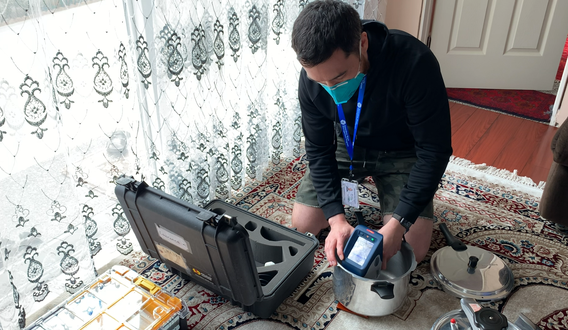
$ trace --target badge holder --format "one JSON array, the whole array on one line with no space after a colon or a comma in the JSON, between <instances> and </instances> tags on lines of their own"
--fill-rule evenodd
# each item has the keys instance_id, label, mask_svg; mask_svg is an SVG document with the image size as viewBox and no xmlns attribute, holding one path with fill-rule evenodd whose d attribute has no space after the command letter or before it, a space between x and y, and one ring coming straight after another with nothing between
<instances>
[{"instance_id":1,"label":"badge holder","mask_svg":"<svg viewBox=\"0 0 568 330\"><path fill-rule=\"evenodd\" d=\"M353 207L357 209L359 208L358 191L358 182L355 180L353 180L352 165L352 160L351 162L349 176L350 179L344 178L341 181L342 198L342 202L344 205Z\"/></svg>"},{"instance_id":2,"label":"badge holder","mask_svg":"<svg viewBox=\"0 0 568 330\"><path fill-rule=\"evenodd\" d=\"M341 180L342 198L342 202L344 205L353 207L359 209L358 192L358 183L355 181L351 181L345 178Z\"/></svg>"}]
</instances>

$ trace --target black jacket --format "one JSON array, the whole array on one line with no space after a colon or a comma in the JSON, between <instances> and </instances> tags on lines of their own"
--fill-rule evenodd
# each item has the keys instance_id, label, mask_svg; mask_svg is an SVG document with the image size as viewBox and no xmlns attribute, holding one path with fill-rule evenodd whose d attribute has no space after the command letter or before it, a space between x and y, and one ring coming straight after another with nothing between
<instances>
[{"instance_id":1,"label":"black jacket","mask_svg":"<svg viewBox=\"0 0 568 330\"><path fill-rule=\"evenodd\" d=\"M369 20L362 25L369 38L368 58L371 66L367 73L367 82L354 150L361 147L384 151L415 150L418 160L412 169L407 185L403 189L395 212L413 223L433 196L451 155L451 128L448 99L438 63L430 49L417 39L403 31L389 30L384 24ZM338 122L337 107L329 94L317 83L307 78L305 70L301 70L298 93L302 116L302 125L305 138L305 147L314 186L318 195L319 204L327 219L344 211L341 198L340 180L335 155L335 122ZM357 91L343 107L350 132L352 134L356 107Z\"/></svg>"}]
</instances>

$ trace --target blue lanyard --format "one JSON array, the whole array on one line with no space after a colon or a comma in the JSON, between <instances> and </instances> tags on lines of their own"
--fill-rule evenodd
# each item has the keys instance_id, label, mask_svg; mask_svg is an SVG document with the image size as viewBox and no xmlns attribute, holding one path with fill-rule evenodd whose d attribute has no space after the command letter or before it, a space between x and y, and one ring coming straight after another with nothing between
<instances>
[{"instance_id":1,"label":"blue lanyard","mask_svg":"<svg viewBox=\"0 0 568 330\"><path fill-rule=\"evenodd\" d=\"M350 138L347 125L345 118L344 112L341 104L337 105L339 117L344 139L347 150L351 160L350 169L350 177L352 174L352 166L354 145L356 137L357 131L363 100L364 93L366 85L366 75L360 83L357 104L355 122L354 127L353 140Z\"/></svg>"}]
</instances>

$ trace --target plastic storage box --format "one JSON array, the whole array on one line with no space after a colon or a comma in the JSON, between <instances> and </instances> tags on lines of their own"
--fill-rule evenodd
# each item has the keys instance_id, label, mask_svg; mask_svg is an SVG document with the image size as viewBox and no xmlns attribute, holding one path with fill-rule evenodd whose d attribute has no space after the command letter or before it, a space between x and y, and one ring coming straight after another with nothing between
<instances>
[{"instance_id":1,"label":"plastic storage box","mask_svg":"<svg viewBox=\"0 0 568 330\"><path fill-rule=\"evenodd\" d=\"M187 323L188 309L184 302L134 271L124 266L113 266L112 269L99 276L95 281L36 321L26 329L31 330L96 330L118 330L187 330Z\"/></svg>"},{"instance_id":2,"label":"plastic storage box","mask_svg":"<svg viewBox=\"0 0 568 330\"><path fill-rule=\"evenodd\" d=\"M222 201L216 200L201 208L137 181L130 177L122 177L118 179L115 192L143 250L147 254L164 262L172 272L195 282L262 318L269 317L277 308L295 289L310 271L314 261L314 253L320 242L311 234L303 234Z\"/></svg>"}]
</instances>

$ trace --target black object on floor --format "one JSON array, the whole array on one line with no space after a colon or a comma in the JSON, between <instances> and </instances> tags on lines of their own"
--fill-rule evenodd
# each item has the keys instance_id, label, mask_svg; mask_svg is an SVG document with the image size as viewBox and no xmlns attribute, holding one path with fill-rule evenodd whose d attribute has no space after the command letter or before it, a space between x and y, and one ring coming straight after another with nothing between
<instances>
[{"instance_id":1,"label":"black object on floor","mask_svg":"<svg viewBox=\"0 0 568 330\"><path fill-rule=\"evenodd\" d=\"M130 177L123 176L117 180L115 192L122 207L144 252L166 264L173 273L195 282L262 318L268 318L276 309L297 287L313 267L314 253L320 242L311 234L303 234L222 201L216 200L201 208L151 187L144 182L139 182Z\"/></svg>"}]
</instances>

